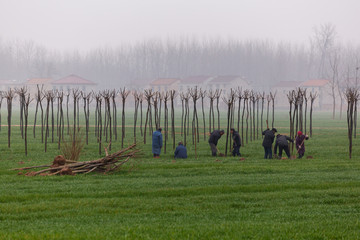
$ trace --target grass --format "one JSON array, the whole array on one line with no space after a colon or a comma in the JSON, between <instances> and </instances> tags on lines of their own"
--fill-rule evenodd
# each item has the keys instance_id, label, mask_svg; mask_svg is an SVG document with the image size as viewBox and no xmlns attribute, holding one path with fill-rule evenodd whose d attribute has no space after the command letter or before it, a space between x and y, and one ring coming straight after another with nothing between
<instances>
[{"instance_id":1,"label":"grass","mask_svg":"<svg viewBox=\"0 0 360 240\"><path fill-rule=\"evenodd\" d=\"M23 144L17 127L13 127L13 137L11 150L7 148L6 126L0 133L0 239L358 239L360 235L360 201L360 180L359 141L355 139L353 157L350 161L347 152L346 120L328 120L328 114L318 114L314 123L314 135L306 144L306 155L312 155L315 159L287 160L264 160L261 139L251 142L241 149L245 161L230 157L220 158L218 162L210 156L210 149L202 137L198 149L198 159L194 155L194 146L188 143L189 159L173 161L172 148L168 146L168 153L162 155L160 159L152 159L150 137L147 145L139 145L143 152L134 171L129 171L129 166L116 173L109 175L94 174L71 176L33 177L19 176L16 171L8 171L12 168L50 163L59 152L56 143L50 143L48 153L43 152L44 148L39 139L33 139L29 133L29 155L25 157ZM80 160L91 160L99 157L97 145L93 136ZM282 113L277 116L276 126L281 132L288 133L286 113ZM127 142L131 142L132 129L128 129ZM113 149L120 149L120 141L113 143ZM219 148L223 152L225 139L221 139ZM26 164L18 164L21 160Z\"/></svg>"}]
</instances>

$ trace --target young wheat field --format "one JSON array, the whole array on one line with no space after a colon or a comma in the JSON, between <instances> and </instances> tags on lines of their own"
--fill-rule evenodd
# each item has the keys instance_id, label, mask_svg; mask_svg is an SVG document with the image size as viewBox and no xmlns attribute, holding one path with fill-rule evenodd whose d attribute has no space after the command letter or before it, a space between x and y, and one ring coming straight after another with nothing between
<instances>
[{"instance_id":1,"label":"young wheat field","mask_svg":"<svg viewBox=\"0 0 360 240\"><path fill-rule=\"evenodd\" d=\"M32 118L28 130L28 156L25 156L24 145L18 125L18 114L14 114L11 138L11 148L7 147L7 130L4 114L0 136L0 239L356 239L360 238L360 161L359 138L354 138L353 157L349 160L346 116L341 119L332 120L330 113L315 113L313 135L306 143L305 158L289 160L263 159L264 151L260 132L258 139L248 142L241 150L243 160L230 154L226 157L211 157L210 148L200 128L200 141L196 145L196 151L190 135L187 140L188 159L174 161L172 144L170 135L166 154L163 150L160 159L153 159L151 151L151 136L147 135L147 144L143 145L143 140L137 127L137 148L141 149L141 154L124 165L119 171L109 174L90 173L86 175L64 176L38 176L32 177L17 174L27 172L11 169L32 166L50 164L55 156L59 154L55 137L54 144L49 139L48 152L44 153L44 146L41 142L40 128L36 127L36 138L33 137ZM94 160L99 158L98 145L91 127L89 144L84 147L80 161ZM275 126L280 133L289 134L289 120L286 112L276 113ZM126 120L126 127L125 147L133 142L132 114L130 110ZM112 143L113 152L121 148L121 127L118 127L118 140ZM221 152L225 151L225 134L219 141L218 147ZM226 127L226 113L222 113L222 128ZM176 142L183 140L178 127L177 129ZM202 125L201 117L198 124ZM314 158L306 159L309 155Z\"/></svg>"}]
</instances>

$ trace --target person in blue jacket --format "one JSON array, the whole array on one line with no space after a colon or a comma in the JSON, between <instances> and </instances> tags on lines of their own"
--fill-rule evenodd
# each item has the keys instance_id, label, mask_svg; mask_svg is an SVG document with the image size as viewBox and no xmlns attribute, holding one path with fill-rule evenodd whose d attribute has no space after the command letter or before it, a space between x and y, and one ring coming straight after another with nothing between
<instances>
[{"instance_id":1,"label":"person in blue jacket","mask_svg":"<svg viewBox=\"0 0 360 240\"><path fill-rule=\"evenodd\" d=\"M161 149L163 145L162 132L161 134L162 129L160 128L157 129L157 130L153 132L152 139L152 151L154 158L159 158L161 151Z\"/></svg>"},{"instance_id":2,"label":"person in blue jacket","mask_svg":"<svg viewBox=\"0 0 360 240\"><path fill-rule=\"evenodd\" d=\"M187 150L186 148L181 141L178 144L178 145L175 151L174 156L176 158L183 158L183 159L187 158Z\"/></svg>"}]
</instances>

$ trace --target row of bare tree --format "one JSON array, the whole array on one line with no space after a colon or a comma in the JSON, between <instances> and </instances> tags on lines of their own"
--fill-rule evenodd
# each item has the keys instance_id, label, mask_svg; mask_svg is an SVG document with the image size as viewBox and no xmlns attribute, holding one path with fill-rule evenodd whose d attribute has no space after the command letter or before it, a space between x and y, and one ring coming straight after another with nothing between
<instances>
[{"instance_id":1,"label":"row of bare tree","mask_svg":"<svg viewBox=\"0 0 360 240\"><path fill-rule=\"evenodd\" d=\"M101 144L108 142L111 151L111 142L118 140L117 102L121 102L122 106L121 119L121 145L124 146L125 132L125 119L126 100L131 92L124 88L119 90L106 90L98 92L86 93L77 89L66 92L54 90L44 90L43 86L38 85L35 96L31 97L29 90L25 87L5 91L0 93L0 127L1 125L1 104L4 98L7 102L8 148L11 144L12 109L14 97L18 97L20 109L19 125L21 136L25 142L25 154L27 154L28 137L29 107L30 103L34 101L35 111L33 125L33 135L34 139L39 133L44 147L44 152L48 151L48 143L57 142L59 150L65 135L75 136L80 127L84 128L86 145L89 143L90 123L90 106L95 107L94 116L94 134L99 144L99 154L103 153ZM190 141L196 145L200 140L200 129L202 128L203 139L206 140L209 133L221 127L220 107L222 98L225 104L230 105L221 90L207 91L195 87L179 94L174 90L163 92L154 91L150 89L143 92L132 91L134 102L134 124L133 137L135 142L139 131L146 145L147 135L151 135L154 130L162 126L165 134L164 150L166 154L169 140L173 148L175 148L176 133L175 128L175 115L178 95L180 96L181 104L181 120L180 133L185 145ZM238 88L237 90L231 89L229 96L231 108L231 116L228 127L233 127L241 130L241 136L247 140L242 142L244 144L259 138L259 130L263 129L263 121L264 111L267 105L266 118L267 122L272 108L272 127L274 123L274 105L275 93L266 94ZM199 120L198 105L201 101L202 126L199 126ZM209 109L208 118L204 115L207 108ZM143 108L143 102L146 102L146 113ZM83 113L81 113L80 106L81 102L83 106ZM189 108L192 101L192 114ZM215 117L215 104L217 117Z\"/></svg>"},{"instance_id":2,"label":"row of bare tree","mask_svg":"<svg viewBox=\"0 0 360 240\"><path fill-rule=\"evenodd\" d=\"M85 130L85 144L89 144L90 124L90 107L95 107L94 116L94 134L99 145L99 154L102 154L102 143L108 142L111 151L111 143L118 140L117 102L121 102L122 109L121 114L121 144L123 148L126 131L125 118L126 100L131 92L135 103L134 104L133 137L136 143L139 132L145 145L147 141L147 136L152 134L155 128L164 127L164 152L166 153L169 142L174 150L176 137L176 121L179 125L178 129L185 145L190 141L195 146L200 140L200 129L202 129L203 141L207 140L207 135L216 129L224 127L221 123L220 107L227 106L226 140L225 153L228 153L228 144L232 142L229 133L231 128L238 129L243 141L243 145L262 137L263 123L271 121L271 127L274 127L275 115L275 101L276 93L258 93L252 90L232 89L225 95L222 90L206 91L195 87L179 94L174 90L160 92L149 89L142 92L132 92L124 89L86 93L77 89L68 92L49 90L44 90L42 86L37 86L37 91L33 99L27 88L11 89L0 94L0 112L3 99L7 100L8 148L11 142L12 111L13 99L18 95L20 110L19 124L21 136L25 142L25 154L27 154L29 105L33 100L35 104L35 112L33 126L33 135L34 139L40 130L41 140L44 145L44 149L46 153L49 141L53 144L56 140L59 150L65 134L75 136L81 127ZM290 108L290 136L294 137L298 129L307 133L307 117L308 101L310 101L310 136L312 136L312 121L313 103L318 95L312 93L308 94L300 88L288 93ZM181 118L175 118L177 100L181 100ZM201 106L202 126L199 126L199 119L198 106L201 102ZM83 113L81 114L80 106L81 102L83 106ZM207 118L205 114L205 109L209 109ZM146 101L146 109L143 109L144 103ZM192 117L191 114L190 105L192 105ZM69 119L72 114L72 121Z\"/></svg>"}]
</instances>

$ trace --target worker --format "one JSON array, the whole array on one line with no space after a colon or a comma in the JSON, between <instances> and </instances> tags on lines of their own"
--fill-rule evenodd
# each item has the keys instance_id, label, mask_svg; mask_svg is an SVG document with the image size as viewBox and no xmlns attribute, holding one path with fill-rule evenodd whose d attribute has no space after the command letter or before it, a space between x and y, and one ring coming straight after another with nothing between
<instances>
[{"instance_id":1,"label":"worker","mask_svg":"<svg viewBox=\"0 0 360 240\"><path fill-rule=\"evenodd\" d=\"M300 159L304 156L305 150L305 140L307 140L309 139L308 135L302 135L304 134L300 131L298 131L296 139L296 147L298 154L298 158Z\"/></svg>"},{"instance_id":2,"label":"worker","mask_svg":"<svg viewBox=\"0 0 360 240\"><path fill-rule=\"evenodd\" d=\"M264 158L267 159L272 159L272 145L274 141L275 135L275 134L277 131L277 129L273 127L271 131L268 127L266 130L262 132L262 135L264 135L264 137L262 145L264 148L265 153Z\"/></svg>"},{"instance_id":3,"label":"worker","mask_svg":"<svg viewBox=\"0 0 360 240\"><path fill-rule=\"evenodd\" d=\"M159 158L161 152L162 144L163 146L162 132L161 134L162 129L160 128L157 129L157 130L153 132L152 139L152 149L153 157L155 158Z\"/></svg>"},{"instance_id":4,"label":"worker","mask_svg":"<svg viewBox=\"0 0 360 240\"><path fill-rule=\"evenodd\" d=\"M293 142L291 143L295 142L289 137L285 135L278 134L276 137L276 140L274 150L275 156L277 152L277 147L279 147L279 153L278 158L281 159L282 157L282 151L284 150L288 158L290 158L290 154L288 141Z\"/></svg>"},{"instance_id":5,"label":"worker","mask_svg":"<svg viewBox=\"0 0 360 240\"><path fill-rule=\"evenodd\" d=\"M217 154L217 145L218 141L224 133L224 130L214 130L210 135L210 137L208 141L209 144L211 149L212 155L212 156L216 156Z\"/></svg>"},{"instance_id":6,"label":"worker","mask_svg":"<svg viewBox=\"0 0 360 240\"><path fill-rule=\"evenodd\" d=\"M181 158L186 159L187 157L187 150L186 148L181 141L178 144L178 145L175 150L174 155L175 159L177 158Z\"/></svg>"},{"instance_id":7,"label":"worker","mask_svg":"<svg viewBox=\"0 0 360 240\"><path fill-rule=\"evenodd\" d=\"M233 142L233 148L232 155L235 156L241 156L240 151L241 143L241 139L239 133L233 128L231 128L230 133L231 131Z\"/></svg>"}]
</instances>

